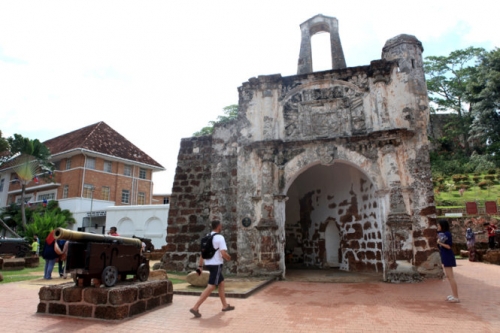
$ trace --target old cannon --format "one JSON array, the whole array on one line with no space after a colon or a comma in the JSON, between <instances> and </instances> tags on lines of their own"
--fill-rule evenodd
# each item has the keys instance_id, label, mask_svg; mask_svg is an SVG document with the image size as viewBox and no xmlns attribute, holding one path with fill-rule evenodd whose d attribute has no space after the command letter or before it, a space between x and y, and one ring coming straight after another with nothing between
<instances>
[{"instance_id":1,"label":"old cannon","mask_svg":"<svg viewBox=\"0 0 500 333\"><path fill-rule=\"evenodd\" d=\"M82 278L84 286L89 286L92 279L100 279L103 284L108 287L115 285L119 276L122 281L126 280L127 275L134 275L139 281L146 281L149 276L149 260L142 256L141 251L142 242L138 239L122 237L103 235L74 231L61 228L57 228L54 233L54 238L69 241L68 246L66 269L72 276L76 284Z\"/></svg>"},{"instance_id":2,"label":"old cannon","mask_svg":"<svg viewBox=\"0 0 500 333\"><path fill-rule=\"evenodd\" d=\"M5 254L13 255L18 258L23 257L31 253L31 246L28 241L22 238L8 238L6 239L0 239L0 256Z\"/></svg>"},{"instance_id":3,"label":"old cannon","mask_svg":"<svg viewBox=\"0 0 500 333\"><path fill-rule=\"evenodd\" d=\"M144 242L145 246L145 251L147 252L151 252L155 250L153 243L152 245L152 240L148 238L144 238L133 235L132 238L135 238L141 240L141 242Z\"/></svg>"}]
</instances>

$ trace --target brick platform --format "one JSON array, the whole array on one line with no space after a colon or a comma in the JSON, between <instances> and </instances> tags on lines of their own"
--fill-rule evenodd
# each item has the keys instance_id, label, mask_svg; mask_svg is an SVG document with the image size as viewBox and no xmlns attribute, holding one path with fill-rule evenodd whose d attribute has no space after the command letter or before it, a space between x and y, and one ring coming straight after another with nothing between
<instances>
[{"instance_id":1,"label":"brick platform","mask_svg":"<svg viewBox=\"0 0 500 333\"><path fill-rule=\"evenodd\" d=\"M73 282L61 285L53 285L40 288L39 295L40 303L38 304L37 313L47 314L101 319L108 320L122 320L154 309L162 305L172 303L173 297L173 289L171 281L166 279L159 281L149 281L125 285L121 285L109 288L81 287L75 286Z\"/></svg>"}]
</instances>

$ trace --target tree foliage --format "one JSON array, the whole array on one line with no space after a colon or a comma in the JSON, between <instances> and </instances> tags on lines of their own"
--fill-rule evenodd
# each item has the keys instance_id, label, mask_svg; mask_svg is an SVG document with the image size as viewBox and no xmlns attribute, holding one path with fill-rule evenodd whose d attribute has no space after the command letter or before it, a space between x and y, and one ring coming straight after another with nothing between
<instances>
[{"instance_id":1,"label":"tree foliage","mask_svg":"<svg viewBox=\"0 0 500 333\"><path fill-rule=\"evenodd\" d=\"M475 104L474 117L471 127L471 140L477 145L484 148L485 152L496 160L497 164L500 162L500 49L498 48L481 55L475 79L469 86L469 91L473 98Z\"/></svg>"},{"instance_id":2,"label":"tree foliage","mask_svg":"<svg viewBox=\"0 0 500 333\"><path fill-rule=\"evenodd\" d=\"M198 136L211 135L213 132L215 124L216 125L223 124L237 118L238 112L238 105L234 104L230 105L223 108L223 115L219 115L215 121L209 121L209 125L194 133L193 132L193 136Z\"/></svg>"},{"instance_id":3,"label":"tree foliage","mask_svg":"<svg viewBox=\"0 0 500 333\"><path fill-rule=\"evenodd\" d=\"M16 204L12 204L4 208L0 214L0 218L6 223L8 227L14 229L21 235L25 237L32 237L31 225L41 216L47 216L54 217L55 221L64 220L65 225L72 224L76 222L72 214L69 210L62 210L59 205L58 201L54 200L50 200L46 206L40 204L25 210L27 221L28 221L26 231L22 227L22 218L21 207Z\"/></svg>"},{"instance_id":4,"label":"tree foliage","mask_svg":"<svg viewBox=\"0 0 500 333\"><path fill-rule=\"evenodd\" d=\"M14 136L7 139L9 146L9 157L14 159L13 161L15 164L13 168L17 175L18 179L21 184L21 202L22 224L23 230L26 230L27 226L25 212L25 204L24 199L26 187L33 179L34 177L39 175L42 178L50 174L51 175L54 169L53 165L50 161L50 151L46 146L37 139L32 140L19 134L14 134Z\"/></svg>"},{"instance_id":5,"label":"tree foliage","mask_svg":"<svg viewBox=\"0 0 500 333\"><path fill-rule=\"evenodd\" d=\"M9 148L9 144L6 138L3 137L2 132L0 129L0 165L1 165L4 159L4 158L8 156Z\"/></svg>"},{"instance_id":6,"label":"tree foliage","mask_svg":"<svg viewBox=\"0 0 500 333\"><path fill-rule=\"evenodd\" d=\"M473 101L474 99L468 87L477 75L478 70L476 65L480 57L485 53L485 49L470 47L466 49L453 51L449 56L429 56L424 63L424 68L427 78L427 85L432 111L454 113L458 117L450 117L448 123L443 127L445 137L449 143L452 139L459 138L454 149L464 149L466 154L470 155L471 151L469 144L469 131L472 121Z\"/></svg>"}]
</instances>

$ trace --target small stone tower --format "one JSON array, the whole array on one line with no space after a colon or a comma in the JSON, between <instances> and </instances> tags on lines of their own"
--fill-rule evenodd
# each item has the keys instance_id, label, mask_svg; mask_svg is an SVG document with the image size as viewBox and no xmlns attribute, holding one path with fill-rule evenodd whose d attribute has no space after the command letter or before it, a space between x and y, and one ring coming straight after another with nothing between
<instances>
[{"instance_id":1,"label":"small stone tower","mask_svg":"<svg viewBox=\"0 0 500 333\"><path fill-rule=\"evenodd\" d=\"M338 21L335 17L330 17L318 14L300 25L302 35L300 53L299 57L297 74L313 73L312 61L311 40L312 36L320 32L325 32L330 33L331 50L332 60L332 70L346 68L346 64L338 31Z\"/></svg>"}]
</instances>

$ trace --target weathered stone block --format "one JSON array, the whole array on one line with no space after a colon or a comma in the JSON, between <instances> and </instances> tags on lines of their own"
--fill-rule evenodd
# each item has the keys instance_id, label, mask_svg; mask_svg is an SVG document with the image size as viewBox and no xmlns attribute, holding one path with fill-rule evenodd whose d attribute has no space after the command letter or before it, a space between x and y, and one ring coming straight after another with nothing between
<instances>
[{"instance_id":1,"label":"weathered stone block","mask_svg":"<svg viewBox=\"0 0 500 333\"><path fill-rule=\"evenodd\" d=\"M56 303L49 303L48 313L52 314L65 315L67 314L67 308L66 304Z\"/></svg>"},{"instance_id":2,"label":"weathered stone block","mask_svg":"<svg viewBox=\"0 0 500 333\"><path fill-rule=\"evenodd\" d=\"M85 302L97 305L102 304L106 304L108 300L108 290L110 289L98 288L84 288L83 293L83 298Z\"/></svg>"},{"instance_id":3,"label":"weathered stone block","mask_svg":"<svg viewBox=\"0 0 500 333\"><path fill-rule=\"evenodd\" d=\"M25 259L24 257L25 263L25 268L34 268L39 266L40 258L38 257L26 257Z\"/></svg>"},{"instance_id":4,"label":"weathered stone block","mask_svg":"<svg viewBox=\"0 0 500 333\"><path fill-rule=\"evenodd\" d=\"M80 302L82 299L82 295L83 289L82 287L72 286L74 287L69 287L65 288L62 290L63 296L63 301L66 302Z\"/></svg>"},{"instance_id":5,"label":"weathered stone block","mask_svg":"<svg viewBox=\"0 0 500 333\"><path fill-rule=\"evenodd\" d=\"M500 265L500 250L489 250L483 255L482 259L484 262L488 262L488 263Z\"/></svg>"},{"instance_id":6,"label":"weathered stone block","mask_svg":"<svg viewBox=\"0 0 500 333\"><path fill-rule=\"evenodd\" d=\"M21 270L25 268L25 259L23 258L14 258L12 259L4 259L2 268L4 271L8 271Z\"/></svg>"},{"instance_id":7,"label":"weathered stone block","mask_svg":"<svg viewBox=\"0 0 500 333\"><path fill-rule=\"evenodd\" d=\"M46 313L47 307L47 303L43 302L40 302L37 307L37 313Z\"/></svg>"},{"instance_id":8,"label":"weathered stone block","mask_svg":"<svg viewBox=\"0 0 500 333\"><path fill-rule=\"evenodd\" d=\"M62 290L63 286L43 286L39 291L39 299L42 301L60 300L61 298Z\"/></svg>"},{"instance_id":9,"label":"weathered stone block","mask_svg":"<svg viewBox=\"0 0 500 333\"><path fill-rule=\"evenodd\" d=\"M162 280L164 281L160 281L154 282L153 287L153 296L160 296L160 295L168 293L169 287L172 283L170 280Z\"/></svg>"},{"instance_id":10,"label":"weathered stone block","mask_svg":"<svg viewBox=\"0 0 500 333\"><path fill-rule=\"evenodd\" d=\"M120 306L98 306L95 308L95 312L94 317L99 319L114 320L119 320L127 318L129 314L129 306L127 305L124 305Z\"/></svg>"},{"instance_id":11,"label":"weathered stone block","mask_svg":"<svg viewBox=\"0 0 500 333\"><path fill-rule=\"evenodd\" d=\"M169 293L171 294L163 295L161 297L161 304L169 304L173 302L173 293Z\"/></svg>"},{"instance_id":12,"label":"weathered stone block","mask_svg":"<svg viewBox=\"0 0 500 333\"><path fill-rule=\"evenodd\" d=\"M138 291L136 287L128 286L124 286L126 287L117 287L109 291L109 303L113 305L119 305L128 303L132 303L138 299Z\"/></svg>"},{"instance_id":13,"label":"weathered stone block","mask_svg":"<svg viewBox=\"0 0 500 333\"><path fill-rule=\"evenodd\" d=\"M129 316L134 316L142 313L146 311L146 301L144 300L142 300L135 303L130 306Z\"/></svg>"},{"instance_id":14,"label":"weathered stone block","mask_svg":"<svg viewBox=\"0 0 500 333\"><path fill-rule=\"evenodd\" d=\"M147 300L146 308L147 310L151 310L161 305L161 298L159 295L158 297L154 297Z\"/></svg>"},{"instance_id":15,"label":"weathered stone block","mask_svg":"<svg viewBox=\"0 0 500 333\"><path fill-rule=\"evenodd\" d=\"M140 284L138 287L138 298L141 299L145 299L149 298L153 296L153 285L152 287L150 283L146 284Z\"/></svg>"},{"instance_id":16,"label":"weathered stone block","mask_svg":"<svg viewBox=\"0 0 500 333\"><path fill-rule=\"evenodd\" d=\"M92 306L81 304L72 304L68 305L68 315L72 316L83 317L92 317L92 313L93 309Z\"/></svg>"},{"instance_id":17,"label":"weathered stone block","mask_svg":"<svg viewBox=\"0 0 500 333\"><path fill-rule=\"evenodd\" d=\"M186 280L187 282L194 286L201 287L206 287L208 284L209 275L209 271L202 271L202 274L200 275L197 274L196 271L192 271L194 272L191 272L187 275Z\"/></svg>"},{"instance_id":18,"label":"weathered stone block","mask_svg":"<svg viewBox=\"0 0 500 333\"><path fill-rule=\"evenodd\" d=\"M156 270L150 271L149 278L148 276L148 281L160 280L164 280L168 278L167 272L163 269L160 269Z\"/></svg>"}]
</instances>

